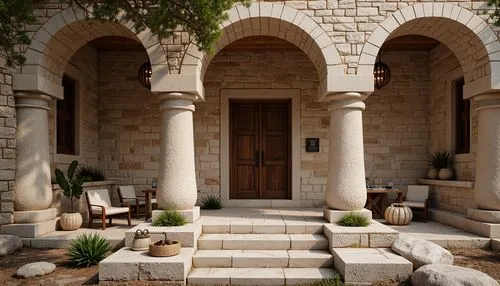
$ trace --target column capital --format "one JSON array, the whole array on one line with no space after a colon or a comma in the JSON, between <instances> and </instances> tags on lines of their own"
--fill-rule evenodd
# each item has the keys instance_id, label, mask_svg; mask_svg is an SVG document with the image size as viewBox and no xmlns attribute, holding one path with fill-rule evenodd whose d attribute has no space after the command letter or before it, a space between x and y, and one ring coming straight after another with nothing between
<instances>
[{"instance_id":1,"label":"column capital","mask_svg":"<svg viewBox=\"0 0 500 286\"><path fill-rule=\"evenodd\" d=\"M40 92L22 91L15 91L14 95L16 102L16 108L37 108L41 109L50 110L49 103L51 100L51 96Z\"/></svg>"},{"instance_id":2,"label":"column capital","mask_svg":"<svg viewBox=\"0 0 500 286\"><path fill-rule=\"evenodd\" d=\"M338 109L354 109L363 110L365 109L365 105L363 101L365 100L367 96L361 93L357 92L337 92L335 93L329 93L326 97L326 101L328 102L327 109L330 111Z\"/></svg>"},{"instance_id":3,"label":"column capital","mask_svg":"<svg viewBox=\"0 0 500 286\"><path fill-rule=\"evenodd\" d=\"M475 108L476 110L491 109L500 108L500 92L496 93L488 93L477 95L472 98L473 100L478 102L477 106Z\"/></svg>"},{"instance_id":4,"label":"column capital","mask_svg":"<svg viewBox=\"0 0 500 286\"><path fill-rule=\"evenodd\" d=\"M198 99L198 95L188 93L176 92L164 92L162 93L157 93L161 101L160 106L160 111L177 109L180 110L185 110L195 112L195 107L193 102Z\"/></svg>"}]
</instances>

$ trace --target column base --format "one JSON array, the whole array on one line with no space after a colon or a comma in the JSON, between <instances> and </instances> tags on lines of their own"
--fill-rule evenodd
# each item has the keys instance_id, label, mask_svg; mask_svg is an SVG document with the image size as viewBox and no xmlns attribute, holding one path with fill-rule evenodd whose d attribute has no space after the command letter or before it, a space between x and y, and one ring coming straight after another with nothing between
<instances>
[{"instance_id":1,"label":"column base","mask_svg":"<svg viewBox=\"0 0 500 286\"><path fill-rule=\"evenodd\" d=\"M182 215L183 215L186 220L186 222L191 223L196 222L200 217L200 208L199 206L195 206L191 209L185 210L175 210L177 211ZM158 215L162 213L164 211L162 210L153 210L152 213L152 221L154 221Z\"/></svg>"},{"instance_id":2,"label":"column base","mask_svg":"<svg viewBox=\"0 0 500 286\"><path fill-rule=\"evenodd\" d=\"M49 208L49 209L33 211L14 211L14 222L16 223L5 225L0 226L0 233L4 234L15 235L24 238L33 238L41 236L55 231L57 227L58 222L58 218L56 218L57 211L56 208Z\"/></svg>"},{"instance_id":3,"label":"column base","mask_svg":"<svg viewBox=\"0 0 500 286\"><path fill-rule=\"evenodd\" d=\"M372 213L370 210L366 209L357 210L353 211L348 211L329 209L328 207L324 207L324 217L327 221L331 223L335 223L337 222L344 216L351 213L355 213L360 214L364 216L370 220L372 220Z\"/></svg>"},{"instance_id":4,"label":"column base","mask_svg":"<svg viewBox=\"0 0 500 286\"><path fill-rule=\"evenodd\" d=\"M473 220L484 222L492 223L496 224L500 223L500 211L496 211L484 210L472 208L468 208L467 213L467 217Z\"/></svg>"}]
</instances>

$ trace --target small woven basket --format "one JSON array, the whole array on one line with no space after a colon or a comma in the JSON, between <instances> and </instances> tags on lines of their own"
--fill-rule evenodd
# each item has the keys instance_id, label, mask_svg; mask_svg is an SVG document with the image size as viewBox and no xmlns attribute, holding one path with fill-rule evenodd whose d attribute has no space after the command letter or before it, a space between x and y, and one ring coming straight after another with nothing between
<instances>
[{"instance_id":1,"label":"small woven basket","mask_svg":"<svg viewBox=\"0 0 500 286\"><path fill-rule=\"evenodd\" d=\"M161 243L161 245L151 244L149 246L149 255L156 257L163 257L174 256L180 253L181 245L182 244L178 241L171 241L174 243L169 245ZM160 240L160 242L166 242L167 240L167 235L168 234L164 233L165 238L164 240Z\"/></svg>"}]
</instances>

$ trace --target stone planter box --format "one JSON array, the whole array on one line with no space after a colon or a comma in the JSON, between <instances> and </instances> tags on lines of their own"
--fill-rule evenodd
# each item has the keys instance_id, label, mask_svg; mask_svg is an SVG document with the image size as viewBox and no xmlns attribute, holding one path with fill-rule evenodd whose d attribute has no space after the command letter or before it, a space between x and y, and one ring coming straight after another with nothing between
<instances>
[{"instance_id":1,"label":"stone planter box","mask_svg":"<svg viewBox=\"0 0 500 286\"><path fill-rule=\"evenodd\" d=\"M83 184L84 192L81 197L79 201L75 203L75 210L80 212L84 221L88 219L88 213L87 206L85 198L85 192L86 190L106 188L110 191L110 197L114 189L114 181L97 181L95 182L87 182ZM61 189L58 184L53 184L52 187L53 193L53 197L51 207L52 207L57 209L57 215L60 216L64 212L69 212L71 203L69 199L64 196Z\"/></svg>"}]
</instances>

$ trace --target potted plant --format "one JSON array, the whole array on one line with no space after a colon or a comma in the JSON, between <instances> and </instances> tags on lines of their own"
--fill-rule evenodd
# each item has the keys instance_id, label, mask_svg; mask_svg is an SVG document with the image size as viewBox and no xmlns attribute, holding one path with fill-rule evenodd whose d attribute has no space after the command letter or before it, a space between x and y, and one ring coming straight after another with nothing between
<instances>
[{"instance_id":1,"label":"potted plant","mask_svg":"<svg viewBox=\"0 0 500 286\"><path fill-rule=\"evenodd\" d=\"M453 174L452 167L454 162L453 157L449 152L445 151L441 152L440 153L440 158L439 156L440 164L440 170L438 175L439 179L444 180L449 180L453 178Z\"/></svg>"},{"instance_id":2,"label":"potted plant","mask_svg":"<svg viewBox=\"0 0 500 286\"><path fill-rule=\"evenodd\" d=\"M434 152L431 156L429 163L430 168L428 172L428 178L431 179L438 179L439 170L441 167L438 155L439 152Z\"/></svg>"},{"instance_id":3,"label":"potted plant","mask_svg":"<svg viewBox=\"0 0 500 286\"><path fill-rule=\"evenodd\" d=\"M61 214L60 221L61 228L64 230L75 230L81 227L82 221L82 217L79 212L75 212L74 207L74 202L79 199L83 192L83 183L86 178L84 177L76 177L75 174L76 169L78 166L78 161L73 160L69 167L67 171L67 179L64 173L59 169L55 170L56 177L56 181L59 185L63 191L64 196L70 199L70 212Z\"/></svg>"},{"instance_id":4,"label":"potted plant","mask_svg":"<svg viewBox=\"0 0 500 286\"><path fill-rule=\"evenodd\" d=\"M164 232L164 239L149 245L149 255L156 257L161 257L174 256L180 254L181 244L179 241L167 239L167 234L168 233Z\"/></svg>"}]
</instances>

